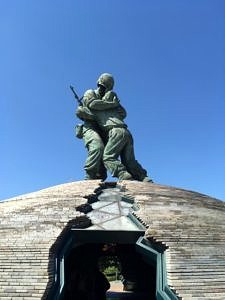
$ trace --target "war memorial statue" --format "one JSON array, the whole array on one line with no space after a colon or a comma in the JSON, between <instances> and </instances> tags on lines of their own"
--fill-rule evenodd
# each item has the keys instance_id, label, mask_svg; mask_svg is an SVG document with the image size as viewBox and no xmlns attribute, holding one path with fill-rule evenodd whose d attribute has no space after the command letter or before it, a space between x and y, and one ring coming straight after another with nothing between
<instances>
[{"instance_id":1,"label":"war memorial statue","mask_svg":"<svg viewBox=\"0 0 225 300\"><path fill-rule=\"evenodd\" d=\"M116 93L113 91L114 79L112 75L108 73L104 73L97 79L97 89L93 90L93 89L88 90L84 93L83 100L78 107L76 111L76 116L84 122L76 126L76 136L83 139L86 148L88 152L88 156L86 160L84 168L86 173L85 179L100 179L105 180L107 176L107 171L109 171L113 177L116 177L120 180L135 180L149 182L153 181L148 177L147 172L138 162L135 158L133 140L132 136L124 122L126 115L126 111L121 105Z\"/></svg>"}]
</instances>

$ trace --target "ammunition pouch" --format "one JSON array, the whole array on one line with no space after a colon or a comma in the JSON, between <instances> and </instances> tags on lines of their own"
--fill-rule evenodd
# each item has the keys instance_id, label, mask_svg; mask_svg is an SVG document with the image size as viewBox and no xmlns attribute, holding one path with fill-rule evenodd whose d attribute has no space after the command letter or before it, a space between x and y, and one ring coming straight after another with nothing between
<instances>
[{"instance_id":1,"label":"ammunition pouch","mask_svg":"<svg viewBox=\"0 0 225 300\"><path fill-rule=\"evenodd\" d=\"M83 137L83 125L81 124L79 124L75 126L75 134L77 138L82 139Z\"/></svg>"}]
</instances>

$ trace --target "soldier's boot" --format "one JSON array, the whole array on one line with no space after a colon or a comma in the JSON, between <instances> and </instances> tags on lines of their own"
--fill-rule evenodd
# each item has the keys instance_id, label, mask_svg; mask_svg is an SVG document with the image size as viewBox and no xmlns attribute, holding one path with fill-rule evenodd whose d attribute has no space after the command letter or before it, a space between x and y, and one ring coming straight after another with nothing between
<instances>
[{"instance_id":1,"label":"soldier's boot","mask_svg":"<svg viewBox=\"0 0 225 300\"><path fill-rule=\"evenodd\" d=\"M104 177L100 175L102 174L97 173L94 173L86 172L84 180L93 180L102 179L103 180L103 178L101 177Z\"/></svg>"},{"instance_id":2,"label":"soldier's boot","mask_svg":"<svg viewBox=\"0 0 225 300\"><path fill-rule=\"evenodd\" d=\"M120 173L118 178L120 179L118 180L134 180L131 174L125 171L124 171Z\"/></svg>"},{"instance_id":3,"label":"soldier's boot","mask_svg":"<svg viewBox=\"0 0 225 300\"><path fill-rule=\"evenodd\" d=\"M86 172L84 180L91 180L95 179L93 176L87 173Z\"/></svg>"},{"instance_id":4,"label":"soldier's boot","mask_svg":"<svg viewBox=\"0 0 225 300\"><path fill-rule=\"evenodd\" d=\"M98 180L105 181L106 177L99 174L95 175L97 176L92 176L86 175L84 179L85 180Z\"/></svg>"},{"instance_id":5,"label":"soldier's boot","mask_svg":"<svg viewBox=\"0 0 225 300\"><path fill-rule=\"evenodd\" d=\"M153 183L153 180L147 176L145 177L144 178L142 181L145 182Z\"/></svg>"},{"instance_id":6,"label":"soldier's boot","mask_svg":"<svg viewBox=\"0 0 225 300\"><path fill-rule=\"evenodd\" d=\"M101 179L99 180L105 181L106 177L107 179L107 174L103 173L105 174L100 173L96 173L96 179Z\"/></svg>"}]
</instances>

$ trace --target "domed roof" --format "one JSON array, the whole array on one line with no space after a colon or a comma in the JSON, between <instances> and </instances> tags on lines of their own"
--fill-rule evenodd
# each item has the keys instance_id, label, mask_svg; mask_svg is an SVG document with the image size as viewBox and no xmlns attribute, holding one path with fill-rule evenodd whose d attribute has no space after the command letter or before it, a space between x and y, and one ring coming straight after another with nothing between
<instances>
[{"instance_id":1,"label":"domed roof","mask_svg":"<svg viewBox=\"0 0 225 300\"><path fill-rule=\"evenodd\" d=\"M136 207L131 213L146 227L145 237L152 241L166 246L166 265L168 285L172 287L182 299L225 299L225 203L219 200L198 193L161 185L132 181L124 181L112 184L108 183L102 184L98 180L67 183L36 192L12 198L0 203L1 226L0 243L0 279L1 283L0 294L0 299L7 297L17 297L16 299L46 299L54 282L55 262L55 251L66 231L74 225L82 227L90 227L91 216L87 207L92 205L90 199L96 198L102 189L109 187L116 188L121 198L131 199Z\"/></svg>"}]
</instances>

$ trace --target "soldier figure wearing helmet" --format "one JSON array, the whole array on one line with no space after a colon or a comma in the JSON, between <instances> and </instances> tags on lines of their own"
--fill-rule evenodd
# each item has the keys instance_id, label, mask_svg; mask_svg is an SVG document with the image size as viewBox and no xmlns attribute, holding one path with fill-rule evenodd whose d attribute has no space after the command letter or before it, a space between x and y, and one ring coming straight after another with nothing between
<instances>
[{"instance_id":1,"label":"soldier figure wearing helmet","mask_svg":"<svg viewBox=\"0 0 225 300\"><path fill-rule=\"evenodd\" d=\"M105 147L103 153L103 163L107 170L111 173L113 177L116 177L122 180L129 180L136 179L134 180L153 182L147 175L147 172L142 167L135 158L134 152L133 139L131 134L127 128L127 126L124 122L124 118L126 117L126 111L121 105L116 93L112 90L114 85L114 80L112 74L104 73L99 78L97 82L97 90L89 90L84 94L83 101L84 107L88 108L93 115L101 131L100 131L105 142Z\"/></svg>"},{"instance_id":2,"label":"soldier figure wearing helmet","mask_svg":"<svg viewBox=\"0 0 225 300\"><path fill-rule=\"evenodd\" d=\"M100 130L97 125L93 120L84 120L83 118L81 119L85 122L81 125L80 124L76 126L76 136L83 139L86 148L88 152L88 155L84 165L85 175L85 180L89 180L100 179L104 181L107 177L107 172L102 160L103 157L104 145L102 138L99 134Z\"/></svg>"},{"instance_id":3,"label":"soldier figure wearing helmet","mask_svg":"<svg viewBox=\"0 0 225 300\"><path fill-rule=\"evenodd\" d=\"M76 127L76 136L83 139L86 148L88 152L88 155L84 165L85 175L85 179L88 180L100 179L104 181L107 177L107 172L102 160L103 156L104 147L104 143L101 135L101 131L98 125L95 120L94 116L88 108L84 104L77 107L76 114L83 122L83 124L78 124ZM87 91L88 94L91 91Z\"/></svg>"}]
</instances>

